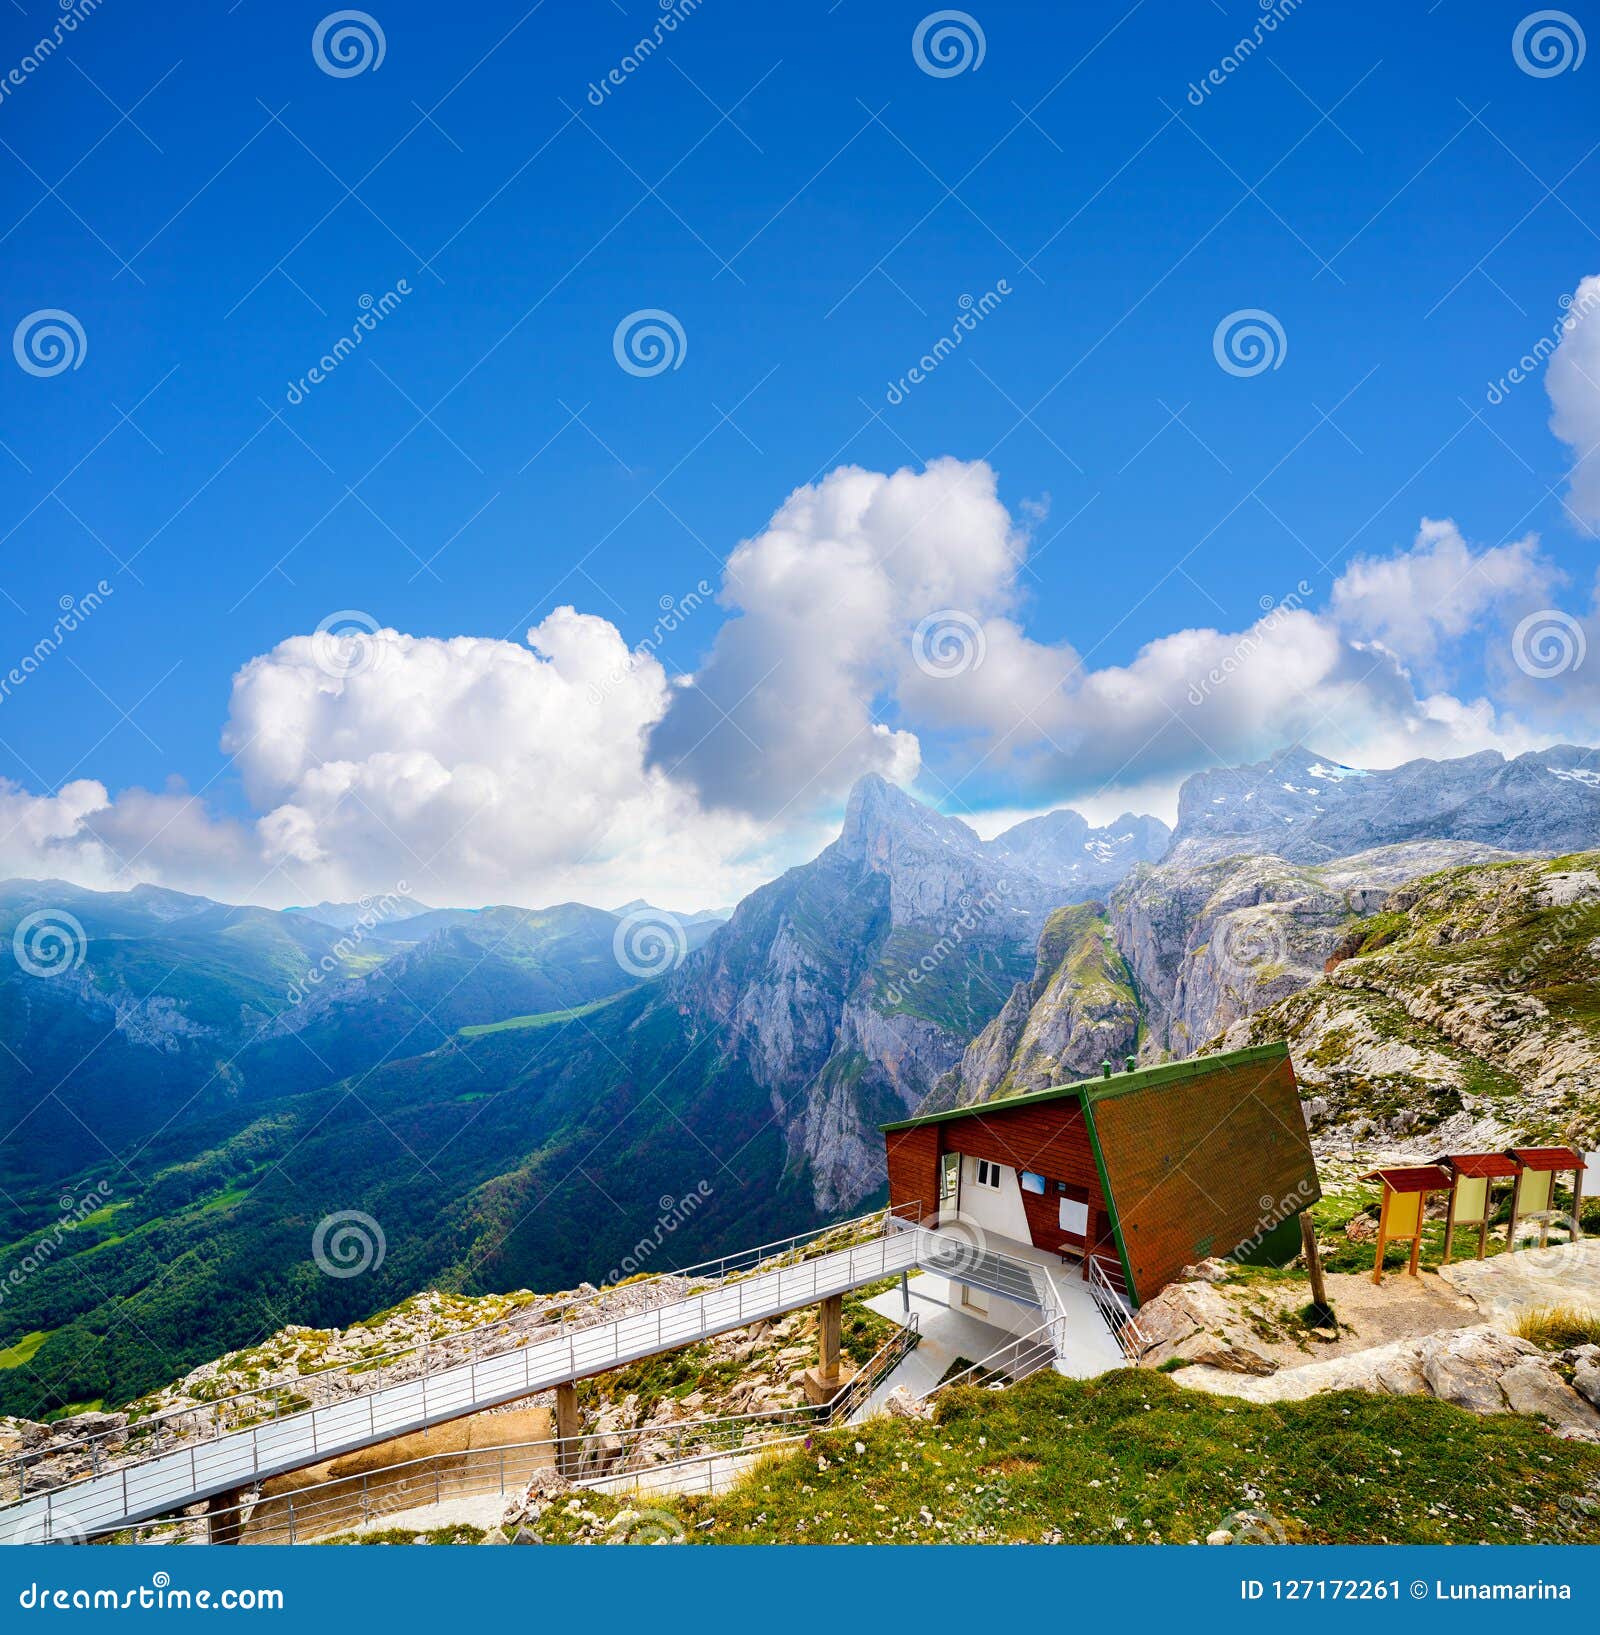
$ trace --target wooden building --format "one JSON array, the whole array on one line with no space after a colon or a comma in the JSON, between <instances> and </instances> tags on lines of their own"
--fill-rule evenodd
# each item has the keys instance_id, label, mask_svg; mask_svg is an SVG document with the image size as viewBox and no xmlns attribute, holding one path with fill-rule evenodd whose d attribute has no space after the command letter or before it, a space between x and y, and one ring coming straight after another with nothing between
<instances>
[{"instance_id":1,"label":"wooden building","mask_svg":"<svg viewBox=\"0 0 1600 1635\"><path fill-rule=\"evenodd\" d=\"M981 1230L997 1249L1010 1240L1079 1264L1085 1278L1094 1263L1134 1306L1150 1298L1185 1266L1210 1256L1286 1261L1300 1248L1299 1217L1321 1194L1287 1046L1273 1044L1093 1079L885 1125L891 1207L927 1222L955 1217Z\"/></svg>"}]
</instances>

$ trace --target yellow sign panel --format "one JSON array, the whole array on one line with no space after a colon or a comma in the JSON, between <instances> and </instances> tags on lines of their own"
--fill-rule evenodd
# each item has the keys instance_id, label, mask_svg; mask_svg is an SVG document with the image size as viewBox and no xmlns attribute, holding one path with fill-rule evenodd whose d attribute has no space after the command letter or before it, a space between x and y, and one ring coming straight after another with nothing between
<instances>
[{"instance_id":1,"label":"yellow sign panel","mask_svg":"<svg viewBox=\"0 0 1600 1635\"><path fill-rule=\"evenodd\" d=\"M1455 1220L1457 1224L1476 1225L1482 1222L1486 1217L1488 1194L1488 1180L1485 1176L1471 1177L1458 1177L1455 1187Z\"/></svg>"},{"instance_id":2,"label":"yellow sign panel","mask_svg":"<svg viewBox=\"0 0 1600 1635\"><path fill-rule=\"evenodd\" d=\"M1392 1192L1389 1199L1386 1222L1386 1236L1396 1239L1409 1238L1418 1234L1423 1194L1415 1192L1408 1193Z\"/></svg>"},{"instance_id":3,"label":"yellow sign panel","mask_svg":"<svg viewBox=\"0 0 1600 1635\"><path fill-rule=\"evenodd\" d=\"M1519 1213L1525 1214L1545 1211L1550 1207L1553 1177L1553 1171L1524 1170L1521 1179L1521 1187L1518 1200Z\"/></svg>"}]
</instances>

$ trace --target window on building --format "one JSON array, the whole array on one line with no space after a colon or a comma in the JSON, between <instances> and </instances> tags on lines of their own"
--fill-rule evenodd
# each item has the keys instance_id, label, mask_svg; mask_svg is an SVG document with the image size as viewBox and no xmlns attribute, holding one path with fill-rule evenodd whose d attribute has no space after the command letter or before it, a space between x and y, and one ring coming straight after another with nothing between
<instances>
[{"instance_id":1,"label":"window on building","mask_svg":"<svg viewBox=\"0 0 1600 1635\"><path fill-rule=\"evenodd\" d=\"M976 1166L976 1184L995 1190L1001 1189L1002 1166L986 1159L978 1159Z\"/></svg>"}]
</instances>

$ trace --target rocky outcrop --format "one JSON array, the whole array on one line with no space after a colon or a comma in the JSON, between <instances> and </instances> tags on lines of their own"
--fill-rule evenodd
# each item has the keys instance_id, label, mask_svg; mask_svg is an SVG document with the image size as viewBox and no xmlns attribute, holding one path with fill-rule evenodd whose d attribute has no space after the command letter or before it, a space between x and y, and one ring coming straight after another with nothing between
<instances>
[{"instance_id":1,"label":"rocky outcrop","mask_svg":"<svg viewBox=\"0 0 1600 1635\"><path fill-rule=\"evenodd\" d=\"M1175 1360L1234 1373L1265 1376L1276 1371L1277 1364L1263 1351L1240 1321L1238 1309L1205 1280L1175 1281L1138 1309L1137 1326L1141 1366L1159 1367Z\"/></svg>"},{"instance_id":2,"label":"rocky outcrop","mask_svg":"<svg viewBox=\"0 0 1600 1635\"><path fill-rule=\"evenodd\" d=\"M974 1103L1091 1076L1106 1058L1119 1063L1136 1049L1142 1016L1128 970L1111 938L1102 903L1094 902L1057 910L1050 918L1037 948L1033 981L1016 985L999 1013L963 1053L958 1067L941 1081L925 1107L929 1110Z\"/></svg>"},{"instance_id":3,"label":"rocky outcrop","mask_svg":"<svg viewBox=\"0 0 1600 1635\"><path fill-rule=\"evenodd\" d=\"M1262 1402L1299 1400L1327 1391L1355 1389L1398 1395L1427 1395L1479 1414L1522 1413L1540 1416L1556 1434L1600 1442L1600 1412L1563 1378L1554 1360L1528 1342L1487 1325L1445 1331L1275 1373L1269 1377L1245 1379L1217 1368L1187 1368L1174 1376L1183 1385Z\"/></svg>"},{"instance_id":4,"label":"rocky outcrop","mask_svg":"<svg viewBox=\"0 0 1600 1635\"><path fill-rule=\"evenodd\" d=\"M1427 1139L1432 1150L1505 1146L1512 1138L1592 1145L1600 1138L1600 1017L1591 1001L1600 967L1600 856L1590 853L1553 862L1521 860L1431 872L1389 893L1377 913L1345 929L1346 956L1320 981L1225 1030L1218 1043L1228 1048L1268 1039L1289 1041L1304 1092L1316 1102L1320 1123L1347 1127L1355 1136L1400 1141Z\"/></svg>"},{"instance_id":5,"label":"rocky outcrop","mask_svg":"<svg viewBox=\"0 0 1600 1635\"><path fill-rule=\"evenodd\" d=\"M1470 843L1424 841L1380 848L1324 865L1302 865L1269 855L1234 856L1208 862L1174 861L1135 870L1110 897L1110 917L1116 941L1131 970L1148 1025L1145 1053L1150 1058L1191 1055L1222 1031L1318 980L1352 922L1378 908L1393 890L1423 874L1456 864L1493 862L1503 854Z\"/></svg>"},{"instance_id":6,"label":"rocky outcrop","mask_svg":"<svg viewBox=\"0 0 1600 1635\"><path fill-rule=\"evenodd\" d=\"M1035 962L1035 947L1053 908L1083 892L1087 882L1110 881L1165 846L1166 830L1158 821L1126 817L1104 830L1094 830L1076 813L1060 812L1027 822L986 843L964 824L931 810L876 776L853 788L839 838L816 859L752 894L672 979L671 997L687 1015L700 1013L730 1036L731 1048L770 1097L793 1167L809 1173L814 1207L825 1213L851 1208L884 1182L880 1122L919 1107L1011 997ZM1038 1043L1038 1055L1067 1057L1056 1026ZM1072 1032L1096 1002L1088 998L1064 1025Z\"/></svg>"}]
</instances>

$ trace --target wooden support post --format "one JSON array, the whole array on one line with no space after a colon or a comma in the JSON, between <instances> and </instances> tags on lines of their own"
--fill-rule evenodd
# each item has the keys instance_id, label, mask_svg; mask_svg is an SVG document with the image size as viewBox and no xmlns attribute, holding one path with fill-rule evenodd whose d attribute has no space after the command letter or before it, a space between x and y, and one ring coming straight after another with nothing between
<instances>
[{"instance_id":1,"label":"wooden support post","mask_svg":"<svg viewBox=\"0 0 1600 1635\"><path fill-rule=\"evenodd\" d=\"M1448 1265L1451 1258L1456 1218L1456 1209L1459 1181L1459 1177L1456 1184L1451 1186L1441 1264ZM1487 1214L1487 1184L1486 1182L1484 1210Z\"/></svg>"},{"instance_id":2,"label":"wooden support post","mask_svg":"<svg viewBox=\"0 0 1600 1635\"><path fill-rule=\"evenodd\" d=\"M818 1371L826 1380L838 1375L840 1363L840 1341L842 1326L842 1295L835 1295L823 1300L818 1309L818 1346L819 1352Z\"/></svg>"},{"instance_id":3,"label":"wooden support post","mask_svg":"<svg viewBox=\"0 0 1600 1635\"><path fill-rule=\"evenodd\" d=\"M581 1416L578 1403L576 1382L558 1384L555 1391L556 1405L557 1468L561 1475L571 1477L577 1475L581 1454Z\"/></svg>"},{"instance_id":4,"label":"wooden support post","mask_svg":"<svg viewBox=\"0 0 1600 1635\"><path fill-rule=\"evenodd\" d=\"M1418 1275L1423 1221L1423 1197L1419 1195L1418 1214L1414 1234L1412 1238L1408 1267L1408 1275L1414 1278Z\"/></svg>"},{"instance_id":5,"label":"wooden support post","mask_svg":"<svg viewBox=\"0 0 1600 1635\"><path fill-rule=\"evenodd\" d=\"M1336 1326L1336 1319L1327 1300L1325 1281L1313 1222L1309 1210L1300 1215L1302 1244L1307 1266L1316 1323L1320 1326Z\"/></svg>"},{"instance_id":6,"label":"wooden support post","mask_svg":"<svg viewBox=\"0 0 1600 1635\"><path fill-rule=\"evenodd\" d=\"M1574 1172L1573 1180L1572 1241L1576 1242L1582 1238L1581 1216L1583 1203L1583 1187L1585 1172L1585 1166L1580 1165Z\"/></svg>"},{"instance_id":7,"label":"wooden support post","mask_svg":"<svg viewBox=\"0 0 1600 1635\"><path fill-rule=\"evenodd\" d=\"M1384 1256L1386 1244L1391 1190L1385 1182L1383 1188L1377 1237L1374 1268L1371 1281L1376 1285L1381 1285L1382 1280Z\"/></svg>"},{"instance_id":8,"label":"wooden support post","mask_svg":"<svg viewBox=\"0 0 1600 1635\"><path fill-rule=\"evenodd\" d=\"M850 1373L841 1366L840 1341L842 1326L842 1295L833 1295L820 1302L818 1308L818 1365L806 1371L804 1383L808 1400L815 1404L830 1403L848 1381Z\"/></svg>"},{"instance_id":9,"label":"wooden support post","mask_svg":"<svg viewBox=\"0 0 1600 1635\"><path fill-rule=\"evenodd\" d=\"M1507 1251L1514 1250L1519 1215L1524 1169L1519 1169L1513 1184L1511 1211L1507 1231Z\"/></svg>"},{"instance_id":10,"label":"wooden support post","mask_svg":"<svg viewBox=\"0 0 1600 1635\"><path fill-rule=\"evenodd\" d=\"M244 1525L242 1512L243 1490L236 1490L212 1496L207 1502L206 1511L209 1542L214 1545L236 1545L240 1543Z\"/></svg>"}]
</instances>

